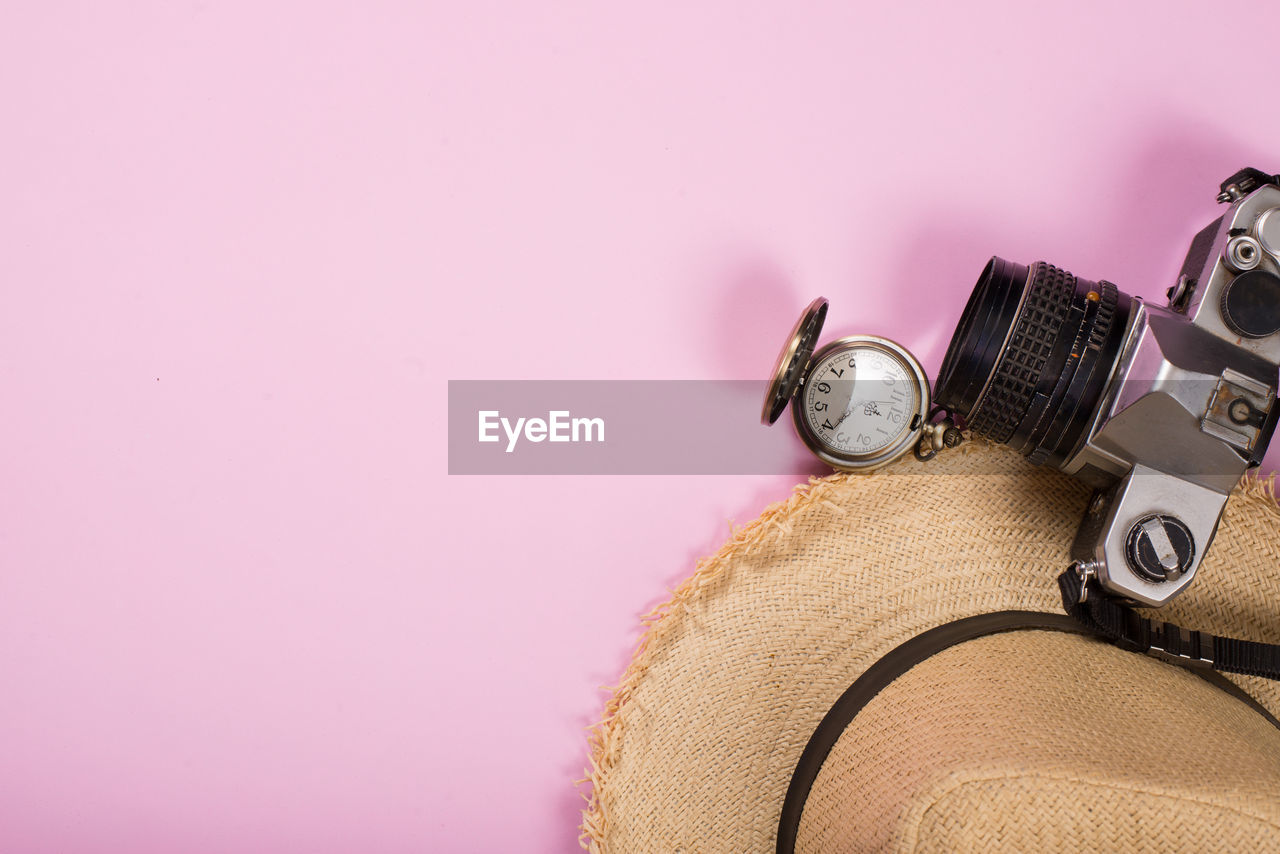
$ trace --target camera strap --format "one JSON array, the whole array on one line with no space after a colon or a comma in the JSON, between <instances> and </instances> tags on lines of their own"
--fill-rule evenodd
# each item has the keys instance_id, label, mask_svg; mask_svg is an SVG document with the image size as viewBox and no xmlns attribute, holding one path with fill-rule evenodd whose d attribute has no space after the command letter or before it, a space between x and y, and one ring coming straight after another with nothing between
<instances>
[{"instance_id":1,"label":"camera strap","mask_svg":"<svg viewBox=\"0 0 1280 854\"><path fill-rule=\"evenodd\" d=\"M1224 637L1187 629L1172 623L1149 619L1130 606L1107 595L1093 576L1080 572L1074 564L1059 576L1058 582L1066 612L1085 627L1123 649L1146 654L1185 665L1211 668L1221 671L1280 680L1280 645Z\"/></svg>"}]
</instances>

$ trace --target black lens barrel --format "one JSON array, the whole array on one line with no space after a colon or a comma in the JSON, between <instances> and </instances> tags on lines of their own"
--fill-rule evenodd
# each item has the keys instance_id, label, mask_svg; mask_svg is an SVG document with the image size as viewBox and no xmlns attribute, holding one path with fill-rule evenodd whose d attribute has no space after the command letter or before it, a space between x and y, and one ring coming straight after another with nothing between
<instances>
[{"instance_id":1,"label":"black lens barrel","mask_svg":"<svg viewBox=\"0 0 1280 854\"><path fill-rule=\"evenodd\" d=\"M1042 261L1028 267L993 257L976 284L953 337L940 372L935 401L962 418L973 432L1015 447L1034 462L1062 466L1083 443L1122 345L1131 301L1111 283L1086 280Z\"/></svg>"},{"instance_id":2,"label":"black lens barrel","mask_svg":"<svg viewBox=\"0 0 1280 854\"><path fill-rule=\"evenodd\" d=\"M1028 268L994 256L986 266L976 285L954 334L940 373L937 392L939 399L944 392L950 399L944 406L968 420L976 407L1000 358L1006 338L1014 323L1028 274Z\"/></svg>"}]
</instances>

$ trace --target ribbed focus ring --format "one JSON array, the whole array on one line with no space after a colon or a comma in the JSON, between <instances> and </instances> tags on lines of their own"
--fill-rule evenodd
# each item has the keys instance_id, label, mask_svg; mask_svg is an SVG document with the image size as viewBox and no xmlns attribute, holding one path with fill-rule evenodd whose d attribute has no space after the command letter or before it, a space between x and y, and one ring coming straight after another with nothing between
<instances>
[{"instance_id":1,"label":"ribbed focus ring","mask_svg":"<svg viewBox=\"0 0 1280 854\"><path fill-rule=\"evenodd\" d=\"M1100 350L1110 332L1116 311L1119 293L1117 286L1110 282L1103 280L1098 283L1101 289L1101 298L1096 319L1090 335L1088 347L1092 350Z\"/></svg>"},{"instance_id":2,"label":"ribbed focus ring","mask_svg":"<svg viewBox=\"0 0 1280 854\"><path fill-rule=\"evenodd\" d=\"M1032 268L1025 300L1017 320L1016 326L988 387L970 419L970 426L973 431L1001 444L1008 441L1028 409L1041 373L1068 314L1076 278L1066 271L1044 262L1037 262Z\"/></svg>"},{"instance_id":3,"label":"ribbed focus ring","mask_svg":"<svg viewBox=\"0 0 1280 854\"><path fill-rule=\"evenodd\" d=\"M1103 351L1114 342L1112 334L1119 311L1120 292L1111 282L1077 279L1073 303L1079 311L1079 326L1075 330L1064 328L1055 349L1058 354L1046 369L1057 375L1044 376L1038 393L1043 401L1035 416L1024 420L1015 433L1015 445L1020 434L1024 438L1020 448L1034 464L1041 464L1057 455L1060 463L1068 455L1087 425L1080 407L1092 407L1089 388L1099 388L1110 366Z\"/></svg>"}]
</instances>

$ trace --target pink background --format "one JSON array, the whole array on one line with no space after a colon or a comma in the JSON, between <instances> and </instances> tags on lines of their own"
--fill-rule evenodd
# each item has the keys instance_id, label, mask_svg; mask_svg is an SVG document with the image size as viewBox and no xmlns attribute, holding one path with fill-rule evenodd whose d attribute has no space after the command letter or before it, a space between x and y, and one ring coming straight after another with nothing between
<instances>
[{"instance_id":1,"label":"pink background","mask_svg":"<svg viewBox=\"0 0 1280 854\"><path fill-rule=\"evenodd\" d=\"M1274 109L1276 5L1108 3L788 4L413 3L7 4L0 16L0 282L0 440L0 847L9 852L562 851L575 848L586 733L638 636L638 618L725 536L792 485L783 477L468 478L447 476L445 406L448 378L762 378L795 314L818 293L832 299L828 336L860 330L897 336L936 369L961 305L987 255L1048 260L1152 298L1164 293L1194 232L1216 215L1216 182L1244 164L1280 171L1280 111Z\"/></svg>"}]
</instances>

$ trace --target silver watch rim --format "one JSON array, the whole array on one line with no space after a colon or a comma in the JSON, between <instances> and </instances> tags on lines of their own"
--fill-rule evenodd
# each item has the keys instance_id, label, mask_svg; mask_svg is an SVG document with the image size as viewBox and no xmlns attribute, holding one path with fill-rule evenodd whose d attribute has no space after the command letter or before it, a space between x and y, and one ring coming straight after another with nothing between
<instances>
[{"instance_id":1,"label":"silver watch rim","mask_svg":"<svg viewBox=\"0 0 1280 854\"><path fill-rule=\"evenodd\" d=\"M792 400L793 423L799 436L812 453L825 463L839 470L849 472L868 472L884 466L902 457L916 446L924 429L931 402L931 386L920 362L907 348L892 339L871 335L853 335L834 340L812 354L801 379L793 391ZM879 451L866 454L846 454L831 450L810 428L804 416L802 402L798 401L808 377L808 365L817 364L836 350L868 345L889 351L906 365L917 386L916 426L908 431L896 442Z\"/></svg>"}]
</instances>

